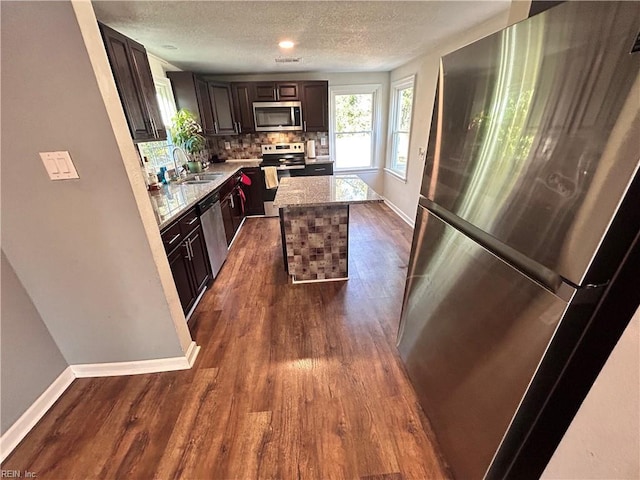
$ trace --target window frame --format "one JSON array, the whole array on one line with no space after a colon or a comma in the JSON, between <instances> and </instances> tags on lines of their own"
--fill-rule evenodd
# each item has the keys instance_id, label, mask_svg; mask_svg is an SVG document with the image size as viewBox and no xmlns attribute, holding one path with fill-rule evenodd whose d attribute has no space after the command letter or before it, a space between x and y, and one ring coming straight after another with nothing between
<instances>
[{"instance_id":1,"label":"window frame","mask_svg":"<svg viewBox=\"0 0 640 480\"><path fill-rule=\"evenodd\" d=\"M413 130L413 124L416 100L416 74L411 75L391 82L390 90L389 119L387 141L387 156L386 160L385 171L406 183L407 179L407 173L410 159L411 141ZM394 143L396 131L396 126L398 122L399 108L399 101L400 92L408 88L413 88L410 121L408 135L408 145L407 158L404 172L394 168L394 158L396 151Z\"/></svg>"},{"instance_id":2,"label":"window frame","mask_svg":"<svg viewBox=\"0 0 640 480\"><path fill-rule=\"evenodd\" d=\"M167 104L172 113L169 117L169 122L173 115L177 112L177 108L175 100L173 94L172 86L169 78L153 76L153 81L156 92L156 95L164 96ZM165 129L169 132L171 125L165 124ZM163 105L159 104L159 108L161 109L161 117L164 123L164 118L162 118L162 106ZM169 143L171 143L170 136L169 134L168 137ZM159 94L158 90L163 91Z\"/></svg>"},{"instance_id":3,"label":"window frame","mask_svg":"<svg viewBox=\"0 0 640 480\"><path fill-rule=\"evenodd\" d=\"M380 169L380 151L379 138L380 140L382 105L381 84L354 84L350 85L330 85L329 90L329 121L330 153L331 157L334 161L334 170L341 173L352 172L357 172L376 171ZM372 111L371 146L371 156L369 166L340 168L337 162L336 149L336 134L341 132L336 132L335 111L336 111L335 100L336 95L352 95L365 94L372 94Z\"/></svg>"}]
</instances>

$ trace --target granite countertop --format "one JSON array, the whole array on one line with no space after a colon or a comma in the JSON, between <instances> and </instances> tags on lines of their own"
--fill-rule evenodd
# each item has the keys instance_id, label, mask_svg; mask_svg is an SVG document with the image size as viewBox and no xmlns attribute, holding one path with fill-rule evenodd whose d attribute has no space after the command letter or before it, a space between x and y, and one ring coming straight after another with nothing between
<instances>
[{"instance_id":1,"label":"granite countertop","mask_svg":"<svg viewBox=\"0 0 640 480\"><path fill-rule=\"evenodd\" d=\"M212 182L200 184L189 184L177 182L172 182L158 190L148 192L158 225L161 230L172 222L206 196L220 187L237 172L243 168L255 167L259 166L259 160L252 160L228 162L211 164L203 173L222 173L221 177Z\"/></svg>"},{"instance_id":2,"label":"granite countertop","mask_svg":"<svg viewBox=\"0 0 640 480\"><path fill-rule=\"evenodd\" d=\"M333 175L329 176L286 177L281 180L275 198L274 207L317 206L377 202L383 201L382 197L356 175Z\"/></svg>"}]
</instances>

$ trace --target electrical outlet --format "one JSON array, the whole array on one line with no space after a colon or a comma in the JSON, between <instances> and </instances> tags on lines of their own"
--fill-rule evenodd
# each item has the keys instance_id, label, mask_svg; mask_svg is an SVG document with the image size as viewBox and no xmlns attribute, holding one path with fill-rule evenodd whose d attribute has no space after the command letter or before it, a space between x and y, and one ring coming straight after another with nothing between
<instances>
[{"instance_id":1,"label":"electrical outlet","mask_svg":"<svg viewBox=\"0 0 640 480\"><path fill-rule=\"evenodd\" d=\"M326 146L327 141L326 137L322 137L321 136L320 141L321 146Z\"/></svg>"},{"instance_id":2,"label":"electrical outlet","mask_svg":"<svg viewBox=\"0 0 640 480\"><path fill-rule=\"evenodd\" d=\"M230 142L226 142L225 140L224 144L224 148L227 150L230 150L231 148Z\"/></svg>"}]
</instances>

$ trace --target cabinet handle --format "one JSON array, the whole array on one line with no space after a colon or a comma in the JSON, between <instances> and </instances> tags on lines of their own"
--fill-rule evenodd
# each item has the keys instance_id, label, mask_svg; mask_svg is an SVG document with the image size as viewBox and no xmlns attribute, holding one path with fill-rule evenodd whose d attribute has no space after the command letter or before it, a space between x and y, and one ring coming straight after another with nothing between
<instances>
[{"instance_id":1,"label":"cabinet handle","mask_svg":"<svg viewBox=\"0 0 640 480\"><path fill-rule=\"evenodd\" d=\"M168 245L170 245L180 237L180 234L179 233L177 234L170 240L169 239Z\"/></svg>"},{"instance_id":2,"label":"cabinet handle","mask_svg":"<svg viewBox=\"0 0 640 480\"><path fill-rule=\"evenodd\" d=\"M186 224L188 225L191 225L197 221L198 219L197 215L196 217L195 217L190 221Z\"/></svg>"},{"instance_id":3,"label":"cabinet handle","mask_svg":"<svg viewBox=\"0 0 640 480\"><path fill-rule=\"evenodd\" d=\"M194 257L193 248L192 246L193 240L194 242L197 237L197 236L193 238L188 240L188 245L190 253L191 259L195 258Z\"/></svg>"},{"instance_id":4,"label":"cabinet handle","mask_svg":"<svg viewBox=\"0 0 640 480\"><path fill-rule=\"evenodd\" d=\"M238 128L238 132L239 134L242 133L242 129L241 124L240 122L237 122L238 127L236 128Z\"/></svg>"},{"instance_id":5,"label":"cabinet handle","mask_svg":"<svg viewBox=\"0 0 640 480\"><path fill-rule=\"evenodd\" d=\"M303 121L304 130L306 133L307 129L307 122L305 121Z\"/></svg>"},{"instance_id":6,"label":"cabinet handle","mask_svg":"<svg viewBox=\"0 0 640 480\"><path fill-rule=\"evenodd\" d=\"M274 88L273 91L273 96L276 101L279 100L278 95L277 88Z\"/></svg>"},{"instance_id":7,"label":"cabinet handle","mask_svg":"<svg viewBox=\"0 0 640 480\"><path fill-rule=\"evenodd\" d=\"M217 121L214 121L214 129L215 133L218 133L218 126Z\"/></svg>"},{"instance_id":8,"label":"cabinet handle","mask_svg":"<svg viewBox=\"0 0 640 480\"><path fill-rule=\"evenodd\" d=\"M235 208L234 201L234 197L233 193L229 196L230 200L231 208Z\"/></svg>"},{"instance_id":9,"label":"cabinet handle","mask_svg":"<svg viewBox=\"0 0 640 480\"><path fill-rule=\"evenodd\" d=\"M190 261L192 259L189 247L189 242L188 240L182 245L186 248L187 254L187 255L185 258Z\"/></svg>"}]
</instances>

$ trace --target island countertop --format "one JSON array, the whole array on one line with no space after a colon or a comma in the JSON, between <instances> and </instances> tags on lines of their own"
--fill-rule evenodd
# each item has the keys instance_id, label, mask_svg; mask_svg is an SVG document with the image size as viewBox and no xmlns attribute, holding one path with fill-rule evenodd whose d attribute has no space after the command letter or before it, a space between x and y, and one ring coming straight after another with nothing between
<instances>
[{"instance_id":1,"label":"island countertop","mask_svg":"<svg viewBox=\"0 0 640 480\"><path fill-rule=\"evenodd\" d=\"M380 202L384 199L356 175L330 175L328 176L286 177L281 179L274 201L274 208L290 207L337 205L344 205L360 203Z\"/></svg>"}]
</instances>

